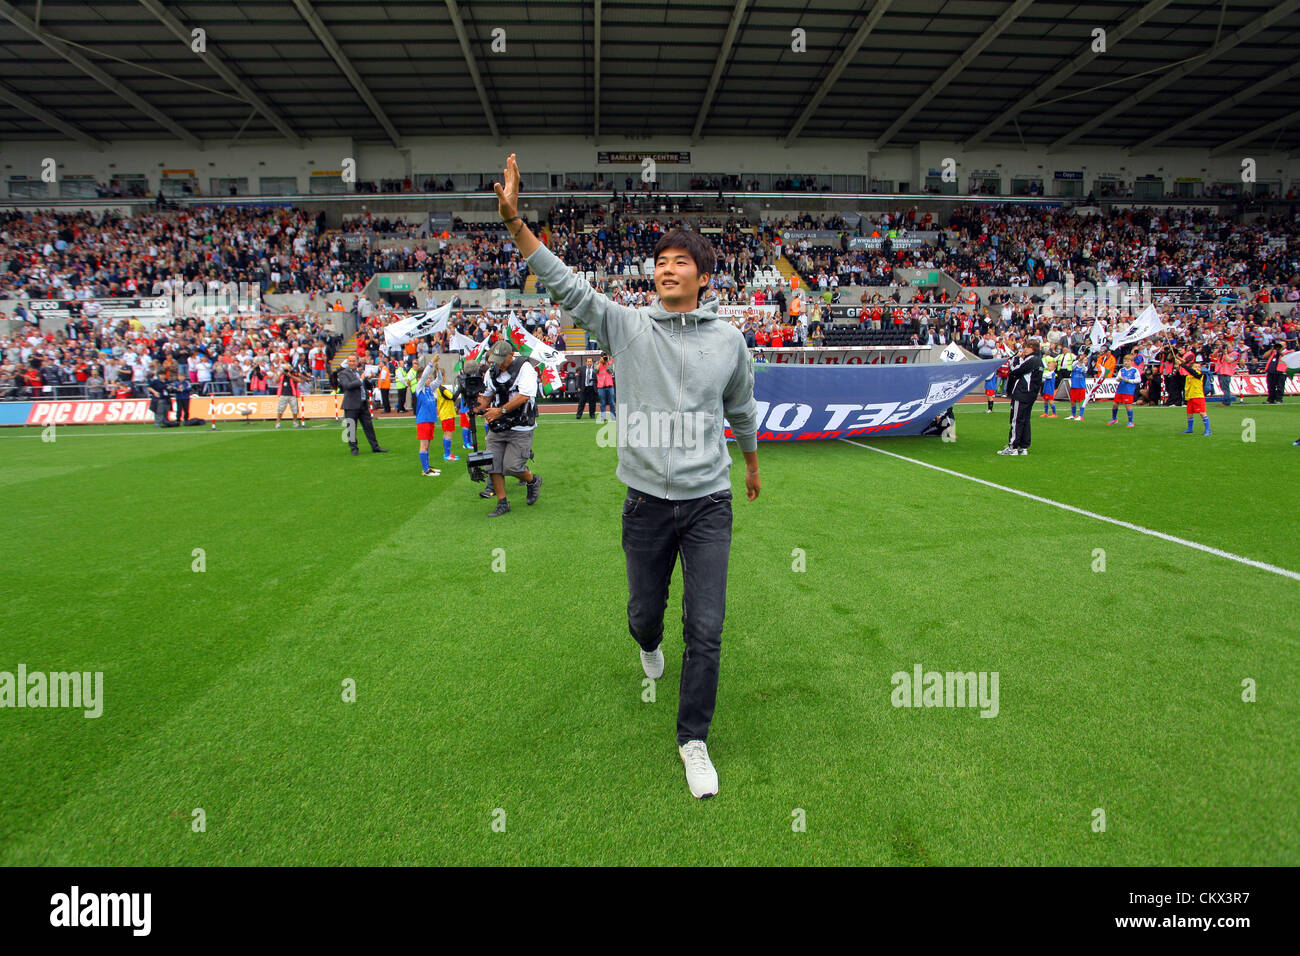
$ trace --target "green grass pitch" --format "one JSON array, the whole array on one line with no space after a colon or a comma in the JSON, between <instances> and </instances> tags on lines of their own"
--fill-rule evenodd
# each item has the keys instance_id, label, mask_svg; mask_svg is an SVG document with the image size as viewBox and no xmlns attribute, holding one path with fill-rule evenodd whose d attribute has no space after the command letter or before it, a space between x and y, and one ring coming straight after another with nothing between
<instances>
[{"instance_id":1,"label":"green grass pitch","mask_svg":"<svg viewBox=\"0 0 1300 956\"><path fill-rule=\"evenodd\" d=\"M274 432L267 423L165 431L139 426L60 428L50 443L35 429L0 430L0 480L8 499L0 669L104 671L104 716L93 720L71 710L0 709L0 862L6 865L437 864L990 864L1215 865L1300 863L1300 582L842 442L760 445L764 492L746 503L739 466L719 704L709 741L722 791L709 802L690 798L673 738L681 652L680 571L672 584L666 631L667 671L653 703L643 702L641 665L627 630L615 450L597 446L592 422L544 418L534 442L544 494L531 508L511 483L513 514L491 522L459 462L434 479L419 476L413 423L385 421L378 428L392 455L349 457L334 425ZM1006 407L960 406L957 443L927 437L862 443L1298 572L1300 409L1256 404L1211 410L1215 436L1184 435L1181 409L1137 409L1138 428L1105 427L1109 405L1093 406L1084 424L1035 417L1029 458L994 456L1007 438ZM891 674L924 669L999 672L999 712L891 706ZM1255 681L1257 700L1243 702L1243 680ZM356 681L356 702L343 701L344 680Z\"/></svg>"}]
</instances>

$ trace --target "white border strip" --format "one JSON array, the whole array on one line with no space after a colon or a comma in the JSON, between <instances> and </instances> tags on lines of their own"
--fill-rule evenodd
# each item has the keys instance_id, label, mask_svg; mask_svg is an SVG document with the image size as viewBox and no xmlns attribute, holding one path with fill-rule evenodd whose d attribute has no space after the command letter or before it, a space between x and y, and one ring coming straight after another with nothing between
<instances>
[{"instance_id":1,"label":"white border strip","mask_svg":"<svg viewBox=\"0 0 1300 956\"><path fill-rule=\"evenodd\" d=\"M845 438L840 437L840 441L943 473L1087 517L1191 548L1295 580L1300 581L1300 573L1245 557L1216 548L1092 512L1083 509L955 471Z\"/></svg>"}]
</instances>

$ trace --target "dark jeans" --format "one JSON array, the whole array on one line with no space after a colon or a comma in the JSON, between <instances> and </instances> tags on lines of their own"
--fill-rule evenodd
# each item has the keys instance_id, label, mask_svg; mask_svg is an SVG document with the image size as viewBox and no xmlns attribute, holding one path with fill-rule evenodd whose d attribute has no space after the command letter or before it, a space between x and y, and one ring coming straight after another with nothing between
<instances>
[{"instance_id":1,"label":"dark jeans","mask_svg":"<svg viewBox=\"0 0 1300 956\"><path fill-rule=\"evenodd\" d=\"M661 645L670 580L680 553L682 566L684 650L679 693L677 740L679 746L692 739L706 740L716 701L732 523L731 490L686 500L666 500L629 488L622 511L622 544L625 552L629 592L628 615L630 633L644 651L652 651Z\"/></svg>"},{"instance_id":2,"label":"dark jeans","mask_svg":"<svg viewBox=\"0 0 1300 956\"><path fill-rule=\"evenodd\" d=\"M576 418L581 419L585 407L589 409L591 418L595 418L597 402L597 389L593 386L580 386L580 398Z\"/></svg>"}]
</instances>

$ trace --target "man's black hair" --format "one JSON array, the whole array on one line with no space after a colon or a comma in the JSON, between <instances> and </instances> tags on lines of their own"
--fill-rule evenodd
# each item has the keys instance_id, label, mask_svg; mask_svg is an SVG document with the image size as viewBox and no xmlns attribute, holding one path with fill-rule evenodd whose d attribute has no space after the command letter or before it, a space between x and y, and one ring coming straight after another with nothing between
<instances>
[{"instance_id":1,"label":"man's black hair","mask_svg":"<svg viewBox=\"0 0 1300 956\"><path fill-rule=\"evenodd\" d=\"M675 229L665 234L656 244L653 251L653 258L656 262L662 252L669 249L680 249L685 251L696 264L698 276L708 275L712 277L716 264L716 254L711 242L695 231ZM700 292L697 302L703 297L707 285Z\"/></svg>"}]
</instances>

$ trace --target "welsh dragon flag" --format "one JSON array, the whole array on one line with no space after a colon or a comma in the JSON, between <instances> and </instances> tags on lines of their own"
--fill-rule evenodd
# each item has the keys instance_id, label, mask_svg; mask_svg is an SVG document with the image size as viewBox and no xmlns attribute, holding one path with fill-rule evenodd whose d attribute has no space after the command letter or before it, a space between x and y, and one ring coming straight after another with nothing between
<instances>
[{"instance_id":1,"label":"welsh dragon flag","mask_svg":"<svg viewBox=\"0 0 1300 956\"><path fill-rule=\"evenodd\" d=\"M520 354L539 363L538 374L542 394L547 397L558 390L562 390L563 382L560 370L566 361L564 354L538 339L526 330L518 318L512 318L509 324L509 332L511 340Z\"/></svg>"},{"instance_id":2,"label":"welsh dragon flag","mask_svg":"<svg viewBox=\"0 0 1300 956\"><path fill-rule=\"evenodd\" d=\"M530 334L521 326L510 327L510 337L520 354L538 363L537 369L541 393L546 396L563 389L563 381L560 371L566 359L562 353L548 346ZM457 363L454 372L459 374L465 361L472 360L485 361L486 352L495 341L502 337L495 332L469 349Z\"/></svg>"},{"instance_id":3,"label":"welsh dragon flag","mask_svg":"<svg viewBox=\"0 0 1300 956\"><path fill-rule=\"evenodd\" d=\"M500 336L495 333L485 338L482 342L474 343L470 340L471 345L456 364L454 370L454 374L460 374L465 361L476 360L482 362L493 341ZM458 343L453 340L452 346L457 347Z\"/></svg>"}]
</instances>

